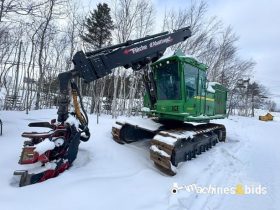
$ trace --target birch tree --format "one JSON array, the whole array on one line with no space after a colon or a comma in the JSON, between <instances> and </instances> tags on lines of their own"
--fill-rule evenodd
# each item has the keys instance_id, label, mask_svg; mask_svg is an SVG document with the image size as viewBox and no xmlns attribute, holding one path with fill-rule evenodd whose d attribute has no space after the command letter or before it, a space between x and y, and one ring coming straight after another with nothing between
<instances>
[{"instance_id":1,"label":"birch tree","mask_svg":"<svg viewBox=\"0 0 280 210\"><path fill-rule=\"evenodd\" d=\"M46 59L46 55L43 50L47 43L46 42L47 34L50 24L53 20L57 14L55 9L63 4L64 2L60 0L48 0L48 4L43 9L41 15L42 15L42 19L40 20L42 24L39 26L41 26L41 30L39 36L39 45L38 56L39 76L37 86L36 100L35 105L35 110L39 109L40 98L42 89L42 83L44 75L43 63L43 59Z\"/></svg>"},{"instance_id":2,"label":"birch tree","mask_svg":"<svg viewBox=\"0 0 280 210\"><path fill-rule=\"evenodd\" d=\"M113 17L115 24L115 30L114 36L118 43L124 42L130 39L140 38L145 36L152 32L152 28L154 23L154 10L153 5L151 1L145 0L115 0L113 3ZM134 72L122 69L123 68L118 68L113 72L114 78L114 89L112 105L112 116L117 117L118 113L123 114L126 107L127 95L129 100L128 108L128 115L130 115L137 90L135 88L141 79L141 72ZM126 77L130 77L128 89L124 87L126 87L125 80L126 82ZM120 84L120 90L117 89L119 82Z\"/></svg>"}]
</instances>

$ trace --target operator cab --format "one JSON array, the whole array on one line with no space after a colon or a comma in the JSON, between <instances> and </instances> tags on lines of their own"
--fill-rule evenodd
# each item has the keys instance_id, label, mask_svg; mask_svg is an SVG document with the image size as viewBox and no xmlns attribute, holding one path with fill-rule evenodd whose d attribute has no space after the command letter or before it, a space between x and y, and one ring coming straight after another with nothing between
<instances>
[{"instance_id":1,"label":"operator cab","mask_svg":"<svg viewBox=\"0 0 280 210\"><path fill-rule=\"evenodd\" d=\"M155 82L157 90L157 100L153 108L156 114L159 118L183 121L209 121L209 118L203 116L211 116L215 115L214 108L215 94L207 91L206 78L206 74L207 66L199 62L193 57L186 56L180 52L175 52L172 56L161 59L151 65L154 75Z\"/></svg>"},{"instance_id":2,"label":"operator cab","mask_svg":"<svg viewBox=\"0 0 280 210\"><path fill-rule=\"evenodd\" d=\"M177 61L173 60L168 60L165 62L163 62L158 65L158 70L157 68L156 73L157 99L160 100L181 100L181 94L180 79L179 64Z\"/></svg>"}]
</instances>

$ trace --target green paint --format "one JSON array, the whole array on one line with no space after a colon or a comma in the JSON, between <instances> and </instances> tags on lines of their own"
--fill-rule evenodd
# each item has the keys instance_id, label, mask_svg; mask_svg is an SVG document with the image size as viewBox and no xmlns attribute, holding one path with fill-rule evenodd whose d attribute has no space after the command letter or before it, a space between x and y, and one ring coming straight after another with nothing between
<instances>
[{"instance_id":1,"label":"green paint","mask_svg":"<svg viewBox=\"0 0 280 210\"><path fill-rule=\"evenodd\" d=\"M206 78L206 72L208 67L204 64L200 63L193 58L177 55L176 55L163 59L156 62L151 65L154 73L157 86L157 101L154 107L150 107L148 98L144 96L144 105L150 108L153 115L163 119L184 121L193 122L208 122L209 120L216 119L225 118L226 112L227 89L220 84L216 84L211 87L215 90L215 93L207 91Z\"/></svg>"}]
</instances>

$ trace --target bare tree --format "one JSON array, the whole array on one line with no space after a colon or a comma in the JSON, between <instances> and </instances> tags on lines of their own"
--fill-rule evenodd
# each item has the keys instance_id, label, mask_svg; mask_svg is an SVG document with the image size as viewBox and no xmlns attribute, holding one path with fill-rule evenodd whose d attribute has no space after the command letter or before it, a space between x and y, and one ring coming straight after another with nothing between
<instances>
[{"instance_id":1,"label":"bare tree","mask_svg":"<svg viewBox=\"0 0 280 210\"><path fill-rule=\"evenodd\" d=\"M173 47L173 49L180 48L185 52L196 58L208 66L207 76L210 81L220 82L228 88L229 92L229 111L236 105L235 103L239 92L236 88L237 82L239 79L249 77L251 76L251 72L255 64L255 62L251 60L244 60L239 58L237 44L238 38L235 34L230 26L224 28L222 24L216 17L209 17L207 14L207 4L203 1L192 1L187 8L182 8L176 11L173 10L165 12L165 16L163 22L163 30L169 29L167 30L177 29L186 26L190 26L192 32L192 36L184 42Z\"/></svg>"},{"instance_id":2,"label":"bare tree","mask_svg":"<svg viewBox=\"0 0 280 210\"><path fill-rule=\"evenodd\" d=\"M37 13L41 8L41 7L45 5L46 1L40 0L0 0L0 22L4 20L2 19L17 21L19 15L22 16L33 14L33 15ZM16 14L17 16L15 19L12 14Z\"/></svg>"},{"instance_id":3,"label":"bare tree","mask_svg":"<svg viewBox=\"0 0 280 210\"><path fill-rule=\"evenodd\" d=\"M42 13L42 18L41 20L43 24L40 32L40 36L38 57L39 73L39 77L37 85L37 92L36 96L35 109L39 109L40 98L42 86L42 83L44 75L43 63L44 55L44 51L43 53L44 48L46 45L46 38L49 26L50 26L50 22L53 20L55 15L57 15L56 12L55 8L63 3L61 0L48 0L48 4L47 6ZM45 56L47 56L46 53Z\"/></svg>"},{"instance_id":4,"label":"bare tree","mask_svg":"<svg viewBox=\"0 0 280 210\"><path fill-rule=\"evenodd\" d=\"M154 23L154 10L153 5L151 1L145 0L113 0L113 17L115 24L115 38L118 43L124 42L130 39L143 37L152 32L152 28ZM114 89L112 105L112 116L115 117L119 114L117 113L123 114L126 107L127 96L128 97L129 107L128 113L131 113L132 108L133 104L133 100L137 92L135 89L140 79L140 74L132 72L126 73L128 71L121 68L117 68L113 73L114 77ZM128 89L126 87L126 76L131 78ZM120 82L120 89L118 89L118 85Z\"/></svg>"},{"instance_id":5,"label":"bare tree","mask_svg":"<svg viewBox=\"0 0 280 210\"><path fill-rule=\"evenodd\" d=\"M14 92L15 84L16 64L19 62L18 91L28 111L32 108L51 107L54 103L58 87L57 74L71 68L71 60L76 50L89 50L79 36L84 30L82 21L87 8L81 8L81 3L77 0L0 0L0 88L4 88L8 95ZM228 102L229 113L239 109L245 113L244 109L249 113L259 106L263 100L251 93L237 87L237 81L241 78L252 78L252 71L255 64L254 60L241 58L238 52L238 37L230 26L224 26L217 17L210 17L207 11L207 2L196 0L187 4L185 8L181 7L175 10L166 10L162 23L162 30L172 30L187 26L191 26L192 36L184 42L172 47L174 49L180 48L186 53L196 58L208 66L207 76L209 80L220 82L229 89ZM128 69L116 68L112 75L95 82L89 86L81 85L81 80L77 81L87 101L92 96L91 112L101 112L106 102L106 113L112 113L113 117L124 114L129 115L136 113L141 103L144 90L141 80L141 72L134 72ZM151 34L155 25L155 9L151 0L111 0L109 5L112 9L112 15L114 22L113 38L112 43L119 43ZM18 62L20 40L23 40L22 59ZM267 107L274 107L273 103L267 102ZM23 83L24 79L31 83ZM104 103L102 98L106 98Z\"/></svg>"},{"instance_id":6,"label":"bare tree","mask_svg":"<svg viewBox=\"0 0 280 210\"><path fill-rule=\"evenodd\" d=\"M266 108L271 112L276 112L277 110L277 103L276 105L275 101L271 100L268 100L266 103Z\"/></svg>"}]
</instances>

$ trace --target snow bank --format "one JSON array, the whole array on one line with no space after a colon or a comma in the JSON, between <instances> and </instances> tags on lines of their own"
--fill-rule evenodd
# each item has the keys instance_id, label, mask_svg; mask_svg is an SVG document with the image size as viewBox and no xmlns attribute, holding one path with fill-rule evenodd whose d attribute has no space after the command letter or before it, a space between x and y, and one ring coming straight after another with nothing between
<instances>
[{"instance_id":1,"label":"snow bank","mask_svg":"<svg viewBox=\"0 0 280 210\"><path fill-rule=\"evenodd\" d=\"M154 122L154 121L148 118L136 118L132 120L130 119L123 120L118 122L121 122L123 124L127 123L128 124L141 127L141 128L151 131L155 131L159 129L162 125L162 124Z\"/></svg>"},{"instance_id":2,"label":"snow bank","mask_svg":"<svg viewBox=\"0 0 280 210\"><path fill-rule=\"evenodd\" d=\"M208 84L207 91L211 93L215 93L215 91L212 86L213 85Z\"/></svg>"},{"instance_id":3,"label":"snow bank","mask_svg":"<svg viewBox=\"0 0 280 210\"><path fill-rule=\"evenodd\" d=\"M180 56L178 57L186 58L190 58L195 60L199 63L203 64L203 63L200 59L193 55L187 54L183 55L185 56Z\"/></svg>"},{"instance_id":4,"label":"snow bank","mask_svg":"<svg viewBox=\"0 0 280 210\"><path fill-rule=\"evenodd\" d=\"M215 89L213 87L217 84L221 84L217 82L208 82L208 84L207 91L211 93L215 93Z\"/></svg>"},{"instance_id":5,"label":"snow bank","mask_svg":"<svg viewBox=\"0 0 280 210\"><path fill-rule=\"evenodd\" d=\"M198 58L193 55L187 54L184 53L184 51L183 53L181 49L175 50L170 49L172 48L167 48L164 54L163 55L158 61L163 60L169 57L176 55L182 58L191 58L197 61L198 62L202 63Z\"/></svg>"},{"instance_id":6,"label":"snow bank","mask_svg":"<svg viewBox=\"0 0 280 210\"><path fill-rule=\"evenodd\" d=\"M161 133L167 135L167 134L175 138L180 139L184 139L193 138L193 137L195 134L195 132L191 131L185 131L176 133L170 132L161 131Z\"/></svg>"},{"instance_id":7,"label":"snow bank","mask_svg":"<svg viewBox=\"0 0 280 210\"><path fill-rule=\"evenodd\" d=\"M280 209L280 175L279 164L280 160L279 145L279 135L280 125L279 121L265 122L260 121L256 118L251 118L232 116L228 119L214 120L213 123L225 124L227 131L227 143L219 143L214 147L198 156L193 160L179 164L177 168L177 175L172 177L164 175L155 168L149 157L150 141L144 141L123 145L119 145L112 140L111 130L114 120L110 116L102 115L97 125L96 120L96 115L89 115L89 127L93 134L88 142L80 144L78 155L71 168L57 177L35 185L19 188L15 180L12 176L13 171L22 167L17 163L24 140L19 137L23 131L37 131L37 129L28 127L28 122L45 121L56 118L56 110L31 111L27 116L24 112L8 111L1 111L1 118L4 123L4 131L0 139L0 145L2 149L0 155L0 163L1 167L0 174L0 209L19 210L23 208L30 210L47 210L56 208L53 202L45 202L43 198L53 201L57 200L59 195L60 209L74 210L81 209L161 210L173 209L180 210L184 209L197 210L203 209L228 210L243 210L252 209L256 210L273 209ZM184 190L180 190L175 195L169 192L174 183L178 183L177 187L195 184L202 187L213 186L222 186L226 187L235 186L239 183L246 185L261 185L267 187L267 195L228 195L198 194ZM123 118L124 121L139 121L137 117ZM47 165L47 169L55 167L55 162ZM43 168L37 168L38 171Z\"/></svg>"},{"instance_id":8,"label":"snow bank","mask_svg":"<svg viewBox=\"0 0 280 210\"><path fill-rule=\"evenodd\" d=\"M216 82L208 82L208 84L207 91L213 93L215 93L215 89L213 87L216 85L222 85L220 83Z\"/></svg>"},{"instance_id":9,"label":"snow bank","mask_svg":"<svg viewBox=\"0 0 280 210\"><path fill-rule=\"evenodd\" d=\"M115 123L111 126L118 129L121 129L122 126L116 123Z\"/></svg>"},{"instance_id":10,"label":"snow bank","mask_svg":"<svg viewBox=\"0 0 280 210\"><path fill-rule=\"evenodd\" d=\"M168 154L164 151L159 149L156 145L152 145L150 148L151 150L160 154L161 155L169 158L171 156Z\"/></svg>"},{"instance_id":11,"label":"snow bank","mask_svg":"<svg viewBox=\"0 0 280 210\"><path fill-rule=\"evenodd\" d=\"M218 85L222 85L218 82L209 82L209 85L213 86Z\"/></svg>"},{"instance_id":12,"label":"snow bank","mask_svg":"<svg viewBox=\"0 0 280 210\"><path fill-rule=\"evenodd\" d=\"M146 107L142 107L141 110L143 112L150 112L150 108Z\"/></svg>"},{"instance_id":13,"label":"snow bank","mask_svg":"<svg viewBox=\"0 0 280 210\"><path fill-rule=\"evenodd\" d=\"M170 162L171 170L175 173L177 174L178 173L178 169Z\"/></svg>"},{"instance_id":14,"label":"snow bank","mask_svg":"<svg viewBox=\"0 0 280 210\"><path fill-rule=\"evenodd\" d=\"M78 119L74 117L74 116L69 114L69 115L66 121L64 122L69 124L72 125L73 125L77 128L78 128L80 123L79 123Z\"/></svg>"},{"instance_id":15,"label":"snow bank","mask_svg":"<svg viewBox=\"0 0 280 210\"><path fill-rule=\"evenodd\" d=\"M157 61L163 60L174 55L175 51L175 50L170 49L172 48L167 48L164 53L163 56Z\"/></svg>"},{"instance_id":16,"label":"snow bank","mask_svg":"<svg viewBox=\"0 0 280 210\"><path fill-rule=\"evenodd\" d=\"M200 126L198 125L208 124L206 123L191 122L186 122L186 124L190 124L194 126Z\"/></svg>"},{"instance_id":17,"label":"snow bank","mask_svg":"<svg viewBox=\"0 0 280 210\"><path fill-rule=\"evenodd\" d=\"M60 138L57 138L54 142L56 147L59 147L63 145L64 143L64 139Z\"/></svg>"},{"instance_id":18,"label":"snow bank","mask_svg":"<svg viewBox=\"0 0 280 210\"><path fill-rule=\"evenodd\" d=\"M192 139L195 134L195 132L191 131L187 131L175 133L162 131L157 135L152 139L154 139L160 141L173 146L175 144L178 139L187 139L191 138ZM164 135L161 135L162 134Z\"/></svg>"},{"instance_id":19,"label":"snow bank","mask_svg":"<svg viewBox=\"0 0 280 210\"><path fill-rule=\"evenodd\" d=\"M55 143L49 140L50 139L45 139L45 140L36 145L36 147L34 151L35 151L40 155L41 155L46 152L46 151L51 150L55 148Z\"/></svg>"},{"instance_id":20,"label":"snow bank","mask_svg":"<svg viewBox=\"0 0 280 210\"><path fill-rule=\"evenodd\" d=\"M159 135L155 135L153 139L160 141L173 146L176 142L177 140L177 139L172 137Z\"/></svg>"}]
</instances>

